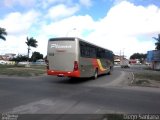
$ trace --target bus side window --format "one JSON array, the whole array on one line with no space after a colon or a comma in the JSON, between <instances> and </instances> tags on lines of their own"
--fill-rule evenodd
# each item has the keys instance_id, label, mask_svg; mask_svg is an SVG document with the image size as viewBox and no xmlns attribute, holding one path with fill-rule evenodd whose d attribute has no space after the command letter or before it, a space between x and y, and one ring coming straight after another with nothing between
<instances>
[{"instance_id":1,"label":"bus side window","mask_svg":"<svg viewBox=\"0 0 160 120\"><path fill-rule=\"evenodd\" d=\"M87 50L87 49L85 45L86 44L80 43L80 56L83 57L87 57L87 53L88 55Z\"/></svg>"},{"instance_id":2,"label":"bus side window","mask_svg":"<svg viewBox=\"0 0 160 120\"><path fill-rule=\"evenodd\" d=\"M105 51L105 57L110 60L113 60L113 53L109 51Z\"/></svg>"},{"instance_id":3,"label":"bus side window","mask_svg":"<svg viewBox=\"0 0 160 120\"><path fill-rule=\"evenodd\" d=\"M85 55L85 49L84 51L85 47L82 45L80 45L80 54L83 58Z\"/></svg>"},{"instance_id":4,"label":"bus side window","mask_svg":"<svg viewBox=\"0 0 160 120\"><path fill-rule=\"evenodd\" d=\"M96 54L97 58L100 58L100 51L97 47Z\"/></svg>"},{"instance_id":5,"label":"bus side window","mask_svg":"<svg viewBox=\"0 0 160 120\"><path fill-rule=\"evenodd\" d=\"M100 58L105 58L105 50L103 49L99 49L101 48L97 49L97 57Z\"/></svg>"},{"instance_id":6,"label":"bus side window","mask_svg":"<svg viewBox=\"0 0 160 120\"><path fill-rule=\"evenodd\" d=\"M92 47L90 47L90 57L95 58L96 56L96 48Z\"/></svg>"},{"instance_id":7,"label":"bus side window","mask_svg":"<svg viewBox=\"0 0 160 120\"><path fill-rule=\"evenodd\" d=\"M96 57L96 51L95 47L93 47L90 45L84 43L80 43L80 53L81 57L85 57L92 58Z\"/></svg>"}]
</instances>

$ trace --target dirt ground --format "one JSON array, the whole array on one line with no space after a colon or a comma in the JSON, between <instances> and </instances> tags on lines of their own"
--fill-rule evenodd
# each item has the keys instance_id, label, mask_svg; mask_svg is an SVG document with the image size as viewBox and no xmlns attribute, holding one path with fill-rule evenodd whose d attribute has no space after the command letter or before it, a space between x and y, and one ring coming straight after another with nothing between
<instances>
[{"instance_id":1,"label":"dirt ground","mask_svg":"<svg viewBox=\"0 0 160 120\"><path fill-rule=\"evenodd\" d=\"M132 83L133 85L140 86L152 87L156 87L160 88L160 71L146 70L142 71L138 71L133 73L134 75L134 79Z\"/></svg>"}]
</instances>

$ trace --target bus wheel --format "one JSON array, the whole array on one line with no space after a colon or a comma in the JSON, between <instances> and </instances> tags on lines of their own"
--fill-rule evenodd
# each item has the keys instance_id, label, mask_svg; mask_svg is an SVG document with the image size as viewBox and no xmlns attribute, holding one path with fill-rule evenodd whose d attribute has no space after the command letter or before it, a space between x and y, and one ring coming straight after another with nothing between
<instances>
[{"instance_id":1,"label":"bus wheel","mask_svg":"<svg viewBox=\"0 0 160 120\"><path fill-rule=\"evenodd\" d=\"M111 71L109 71L107 75L111 75Z\"/></svg>"},{"instance_id":2,"label":"bus wheel","mask_svg":"<svg viewBox=\"0 0 160 120\"><path fill-rule=\"evenodd\" d=\"M108 75L111 75L112 67L110 67L110 69L108 73Z\"/></svg>"},{"instance_id":3,"label":"bus wheel","mask_svg":"<svg viewBox=\"0 0 160 120\"><path fill-rule=\"evenodd\" d=\"M98 69L96 69L94 75L94 79L97 79L98 75Z\"/></svg>"}]
</instances>

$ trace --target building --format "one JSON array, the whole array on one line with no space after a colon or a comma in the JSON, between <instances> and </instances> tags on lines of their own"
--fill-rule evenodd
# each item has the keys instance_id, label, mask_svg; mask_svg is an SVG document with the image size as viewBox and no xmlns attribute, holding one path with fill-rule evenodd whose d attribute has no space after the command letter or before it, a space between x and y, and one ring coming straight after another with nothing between
<instances>
[{"instance_id":1,"label":"building","mask_svg":"<svg viewBox=\"0 0 160 120\"><path fill-rule=\"evenodd\" d=\"M125 56L114 55L114 64L116 65L120 65L122 61L125 61L123 60L128 61L125 57Z\"/></svg>"},{"instance_id":2,"label":"building","mask_svg":"<svg viewBox=\"0 0 160 120\"><path fill-rule=\"evenodd\" d=\"M139 59L130 59L129 62L129 64L140 64L140 63Z\"/></svg>"},{"instance_id":3,"label":"building","mask_svg":"<svg viewBox=\"0 0 160 120\"><path fill-rule=\"evenodd\" d=\"M147 62L151 64L151 68L155 70L160 70L160 50L151 50L153 51L148 51L147 54Z\"/></svg>"},{"instance_id":4,"label":"building","mask_svg":"<svg viewBox=\"0 0 160 120\"><path fill-rule=\"evenodd\" d=\"M123 56L115 55L114 56L114 63L115 65L119 65L121 60L123 59Z\"/></svg>"},{"instance_id":5,"label":"building","mask_svg":"<svg viewBox=\"0 0 160 120\"><path fill-rule=\"evenodd\" d=\"M9 60L15 57L16 54L10 53L8 53L4 55L0 55L0 60L8 61Z\"/></svg>"},{"instance_id":6,"label":"building","mask_svg":"<svg viewBox=\"0 0 160 120\"><path fill-rule=\"evenodd\" d=\"M124 56L114 55L114 60L119 59L119 60L124 59Z\"/></svg>"}]
</instances>

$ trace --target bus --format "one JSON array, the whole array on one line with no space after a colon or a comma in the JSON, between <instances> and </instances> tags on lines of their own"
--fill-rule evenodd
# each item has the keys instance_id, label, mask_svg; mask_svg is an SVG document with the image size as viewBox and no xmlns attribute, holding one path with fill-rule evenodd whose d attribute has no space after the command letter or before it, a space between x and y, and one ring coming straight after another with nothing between
<instances>
[{"instance_id":1,"label":"bus","mask_svg":"<svg viewBox=\"0 0 160 120\"><path fill-rule=\"evenodd\" d=\"M53 38L49 39L48 43L47 58L47 74L50 75L62 77L79 78L93 77L95 79L99 76L97 75L106 74L111 74L111 72L113 68L114 59L113 56L114 56L112 51L98 46L81 39L76 37L62 37L58 38Z\"/></svg>"}]
</instances>

